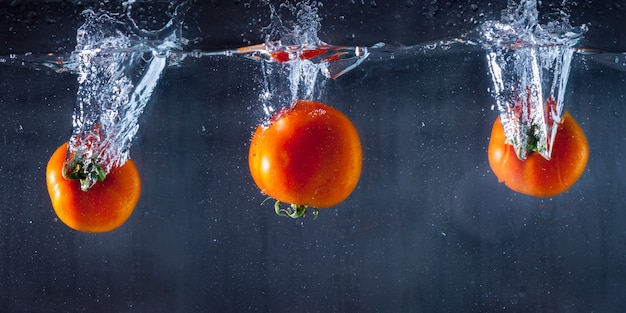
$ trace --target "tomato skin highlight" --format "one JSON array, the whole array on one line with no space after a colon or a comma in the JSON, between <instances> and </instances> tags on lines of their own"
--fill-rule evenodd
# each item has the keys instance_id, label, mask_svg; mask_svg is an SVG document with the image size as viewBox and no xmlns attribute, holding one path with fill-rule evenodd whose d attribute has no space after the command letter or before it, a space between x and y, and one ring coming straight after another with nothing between
<instances>
[{"instance_id":1,"label":"tomato skin highlight","mask_svg":"<svg viewBox=\"0 0 626 313\"><path fill-rule=\"evenodd\" d=\"M515 191L524 194L537 197L550 197L561 193L569 189L577 181L584 171L588 160L589 152L588 143L583 131L571 115L566 110L557 131L551 156L551 160L547 160L538 153L529 153L527 160L520 160L516 155L513 146L505 144L505 135L499 116L495 121L492 130L488 151L489 163L492 170L500 182L504 182L506 186Z\"/></svg>"},{"instance_id":2,"label":"tomato skin highlight","mask_svg":"<svg viewBox=\"0 0 626 313\"><path fill-rule=\"evenodd\" d=\"M100 233L112 231L122 225L131 215L139 199L141 191L141 184L138 171L133 161L129 160L121 167L113 168L103 181L96 183L86 192L82 191L78 180L69 180L64 178L62 173L69 143L65 142L52 155L47 165L46 174L47 187L54 211L62 222L74 230L92 233Z\"/></svg>"},{"instance_id":3,"label":"tomato skin highlight","mask_svg":"<svg viewBox=\"0 0 626 313\"><path fill-rule=\"evenodd\" d=\"M281 202L318 208L325 208L333 206L345 200L352 192L359 181L362 165L362 150L359 136L352 122L340 111L318 102L306 100L298 100L293 106L278 112L272 118L268 127L258 126L252 138L249 153L249 166L252 177L263 193Z\"/></svg>"}]
</instances>

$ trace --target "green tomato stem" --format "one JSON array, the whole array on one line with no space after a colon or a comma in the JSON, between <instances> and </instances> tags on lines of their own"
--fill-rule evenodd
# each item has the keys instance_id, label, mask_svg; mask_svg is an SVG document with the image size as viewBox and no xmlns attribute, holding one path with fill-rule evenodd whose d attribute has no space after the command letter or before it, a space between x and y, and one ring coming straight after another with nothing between
<instances>
[{"instance_id":1,"label":"green tomato stem","mask_svg":"<svg viewBox=\"0 0 626 313\"><path fill-rule=\"evenodd\" d=\"M281 207L282 202L277 200L275 203L275 210L276 214L280 216L284 216L292 218L299 218L305 216L308 207L305 205L300 205L292 204L286 208ZM319 211L317 208L313 208L314 221L319 215Z\"/></svg>"},{"instance_id":2,"label":"green tomato stem","mask_svg":"<svg viewBox=\"0 0 626 313\"><path fill-rule=\"evenodd\" d=\"M79 157L78 159L70 163L66 163L62 172L63 177L69 180L78 180L81 186L81 190L87 191L97 182L105 181L106 173L105 169L96 162L95 159L91 159L87 160Z\"/></svg>"}]
</instances>

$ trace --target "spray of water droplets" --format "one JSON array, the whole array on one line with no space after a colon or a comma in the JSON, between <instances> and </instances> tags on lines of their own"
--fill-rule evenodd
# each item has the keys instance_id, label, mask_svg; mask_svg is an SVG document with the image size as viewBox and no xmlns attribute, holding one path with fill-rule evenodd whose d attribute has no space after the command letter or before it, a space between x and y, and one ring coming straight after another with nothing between
<instances>
[{"instance_id":1,"label":"spray of water droplets","mask_svg":"<svg viewBox=\"0 0 626 313\"><path fill-rule=\"evenodd\" d=\"M320 73L325 72L328 63L322 62L316 63L306 59L298 59L294 62L275 62L271 60L262 60L263 80L262 84L263 90L260 97L266 117L265 122L279 109L294 102L298 99L312 99L316 90L321 90L316 87ZM321 20L317 14L317 2L302 2L295 5L287 3L281 4L279 8L296 17L295 21L287 21L283 20L278 10L270 4L270 25L264 28L265 36L265 49L269 51L301 50L305 46L315 46L325 45L317 36Z\"/></svg>"},{"instance_id":2,"label":"spray of water droplets","mask_svg":"<svg viewBox=\"0 0 626 313\"><path fill-rule=\"evenodd\" d=\"M569 24L565 13L561 12L561 20L540 24L538 20L537 0L522 0L519 4L509 3L509 8L504 12L501 21L490 21L483 24L481 30L483 41L487 48L487 59L494 88L493 92L508 143L513 145L519 158L524 160L529 152L536 151L549 160L553 143L564 105L563 102L574 48L586 30L586 26L573 27Z\"/></svg>"},{"instance_id":3,"label":"spray of water droplets","mask_svg":"<svg viewBox=\"0 0 626 313\"><path fill-rule=\"evenodd\" d=\"M108 173L112 168L122 166L129 158L129 149L139 128L138 120L169 61L169 54L171 50L179 48L180 34L180 27L176 16L160 30L150 31L139 29L129 14L115 14L104 12L84 11L86 22L77 30L77 44L70 63L77 74L79 86L73 117L73 129L64 170L67 176L80 179L82 189L86 190Z\"/></svg>"}]
</instances>

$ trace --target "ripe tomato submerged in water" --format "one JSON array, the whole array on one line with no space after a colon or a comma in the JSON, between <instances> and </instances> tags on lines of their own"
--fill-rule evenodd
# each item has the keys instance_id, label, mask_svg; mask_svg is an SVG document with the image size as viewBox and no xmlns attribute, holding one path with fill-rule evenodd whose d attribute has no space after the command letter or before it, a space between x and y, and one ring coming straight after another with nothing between
<instances>
[{"instance_id":1,"label":"ripe tomato submerged in water","mask_svg":"<svg viewBox=\"0 0 626 313\"><path fill-rule=\"evenodd\" d=\"M551 156L551 160L547 160L538 153L529 153L526 160L520 160L516 155L513 146L505 144L505 135L499 116L495 121L492 130L488 151L489 162L492 170L500 182L504 182L510 189L527 195L539 197L547 197L559 194L570 188L581 176L587 164L589 153L589 147L583 131L571 115L566 111L563 116L556 135Z\"/></svg>"},{"instance_id":2,"label":"ripe tomato submerged in water","mask_svg":"<svg viewBox=\"0 0 626 313\"><path fill-rule=\"evenodd\" d=\"M68 147L67 141L54 152L47 165L46 176L48 190L54 210L61 221L71 228L82 232L99 233L111 231L122 225L129 217L137 204L141 190L141 184L139 174L133 161L129 160L122 166L111 170L104 180L96 183L87 191L82 191L79 180L70 180L63 177L62 173Z\"/></svg>"},{"instance_id":3,"label":"ripe tomato submerged in water","mask_svg":"<svg viewBox=\"0 0 626 313\"><path fill-rule=\"evenodd\" d=\"M346 199L357 185L362 167L362 150L359 136L352 122L340 111L318 102L306 100L298 100L295 104L276 113L270 121L269 127L258 126L252 138L249 153L249 166L252 177L263 193L282 202L319 208L325 208L336 205Z\"/></svg>"}]
</instances>

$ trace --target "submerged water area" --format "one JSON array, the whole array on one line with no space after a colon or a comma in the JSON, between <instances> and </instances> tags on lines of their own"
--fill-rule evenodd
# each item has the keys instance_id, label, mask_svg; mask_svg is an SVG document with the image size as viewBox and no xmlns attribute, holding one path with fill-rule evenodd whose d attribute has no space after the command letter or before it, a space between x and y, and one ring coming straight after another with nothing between
<instances>
[{"instance_id":1,"label":"submerged water area","mask_svg":"<svg viewBox=\"0 0 626 313\"><path fill-rule=\"evenodd\" d=\"M159 33L171 19L176 5L134 3L133 16L137 26L164 35L137 41L129 37L121 50L104 56L124 59L120 68L99 67L101 59L87 59L97 77L116 82L138 106L129 123L137 132L119 137L140 171L144 189L132 217L115 232L95 235L72 231L54 216L45 186L45 166L53 150L75 135L79 95L90 85L99 96L112 86L93 80L80 81L80 63L69 62L77 55L77 31L85 24L84 5L64 3L35 6L25 2L0 4L9 17L0 40L0 138L4 153L0 157L0 307L7 311L172 312L530 312L623 312L626 308L619 297L626 291L626 212L623 127L626 74L626 43L620 26L624 8L601 4L569 5L569 24L589 26L583 37L573 48L567 84L560 99L584 130L590 145L589 164L578 182L565 193L544 199L518 194L497 181L486 159L492 123L500 115L486 47L478 31L483 22L500 20L509 2L439 3L424 1L323 3L314 14L321 19L316 39L338 48L313 57L290 62L273 61L266 44L284 38L262 29L272 24L269 6L245 1L191 4L179 29ZM343 111L355 124L363 144L363 171L358 187L346 201L332 208L320 210L320 217L293 220L277 216L249 176L247 153L253 130L294 96L313 98ZM350 71L326 71L323 59L345 52L337 58ZM287 21L299 19L290 10L274 4L288 31L295 27ZM540 24L556 17L550 3L538 6ZM125 10L111 4L105 10L111 17ZM82 117L86 125L95 125L88 109ZM158 47L166 41L173 46Z\"/></svg>"}]
</instances>

